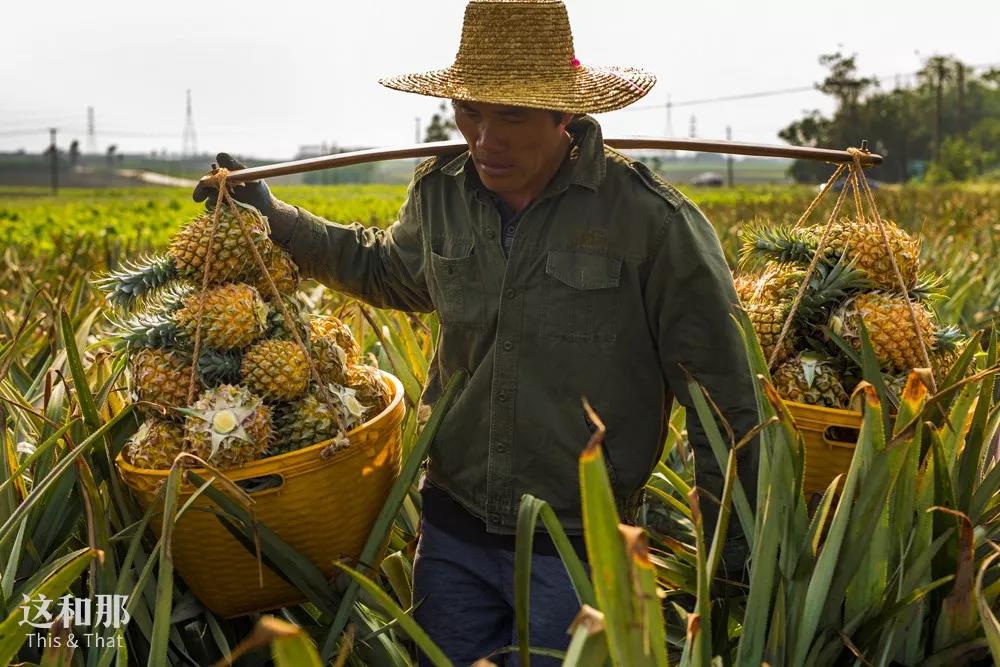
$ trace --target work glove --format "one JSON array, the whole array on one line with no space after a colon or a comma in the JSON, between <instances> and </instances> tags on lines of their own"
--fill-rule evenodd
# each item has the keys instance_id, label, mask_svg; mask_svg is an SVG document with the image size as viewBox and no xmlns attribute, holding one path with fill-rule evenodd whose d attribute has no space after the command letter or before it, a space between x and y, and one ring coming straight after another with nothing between
<instances>
[{"instance_id":1,"label":"work glove","mask_svg":"<svg viewBox=\"0 0 1000 667\"><path fill-rule=\"evenodd\" d=\"M267 216L273 207L273 198L268 187L264 181L253 181L232 184L231 192L234 199L242 203L250 205L259 210L263 215ZM206 183L199 182L192 193L192 197L195 202L205 202L206 210L210 211L214 208L218 194L218 188ZM221 152L217 154L217 164L212 165L213 170L218 166L232 171L246 169L245 165L227 153Z\"/></svg>"},{"instance_id":2,"label":"work glove","mask_svg":"<svg viewBox=\"0 0 1000 667\"><path fill-rule=\"evenodd\" d=\"M298 218L298 209L273 196L264 180L232 183L231 194L235 200L252 206L268 219L272 239L280 245L284 246L291 235ZM198 183L191 196L195 202L205 202L206 210L213 211L218 195L218 188L205 183ZM221 152L217 154L217 164L212 165L213 169L217 166L232 171L246 169L245 165L227 153Z\"/></svg>"}]
</instances>

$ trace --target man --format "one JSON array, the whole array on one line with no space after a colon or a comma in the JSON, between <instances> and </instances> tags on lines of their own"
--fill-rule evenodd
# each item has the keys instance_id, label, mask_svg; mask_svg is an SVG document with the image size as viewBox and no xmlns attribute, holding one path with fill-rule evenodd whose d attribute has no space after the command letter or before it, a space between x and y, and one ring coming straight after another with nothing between
<instances>
[{"instance_id":1,"label":"man","mask_svg":"<svg viewBox=\"0 0 1000 667\"><path fill-rule=\"evenodd\" d=\"M549 502L582 553L577 459L592 430L580 401L585 395L608 427L604 451L616 498L625 519L634 519L643 486L661 452L672 395L690 407L686 372L705 386L739 438L757 420L746 359L731 316L737 296L715 232L694 204L643 166L603 147L600 125L587 114L623 107L647 94L655 78L637 69L587 67L575 58L566 9L559 0L473 1L467 6L460 50L452 68L382 81L390 88L453 99L457 126L470 148L461 154L426 161L417 168L397 221L386 230L334 224L273 198L262 183L235 187L235 197L259 208L270 219L273 240L290 251L304 274L379 307L438 313L442 328L422 400L432 405L454 371L467 368L471 380L446 417L431 448L423 492L423 521L414 570L416 619L456 664L468 664L516 641L513 625L513 537L520 498L528 492ZM568 626L579 606L550 540L539 536L533 562L530 639L534 646L565 648ZM691 417L688 425L707 522L715 522L722 477L698 420ZM728 573L739 573L747 555L735 521L725 556ZM740 461L742 480L753 501L757 453L746 447ZM222 167L240 167L228 155L219 154ZM212 192L200 187L195 196L199 202Z\"/></svg>"}]
</instances>

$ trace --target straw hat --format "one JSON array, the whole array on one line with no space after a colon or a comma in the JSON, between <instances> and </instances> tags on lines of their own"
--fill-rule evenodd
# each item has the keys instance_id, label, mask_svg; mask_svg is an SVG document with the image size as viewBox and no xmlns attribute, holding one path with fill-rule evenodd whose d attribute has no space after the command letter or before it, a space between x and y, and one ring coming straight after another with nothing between
<instances>
[{"instance_id":1,"label":"straw hat","mask_svg":"<svg viewBox=\"0 0 1000 667\"><path fill-rule=\"evenodd\" d=\"M655 75L641 70L623 67L597 67L581 62L576 57L566 8L562 0L472 0L466 7L461 42L454 64L446 69L398 76L380 80L381 84L393 89L430 96L470 101L556 110L572 113L596 113L622 108L645 96L655 83Z\"/></svg>"}]
</instances>

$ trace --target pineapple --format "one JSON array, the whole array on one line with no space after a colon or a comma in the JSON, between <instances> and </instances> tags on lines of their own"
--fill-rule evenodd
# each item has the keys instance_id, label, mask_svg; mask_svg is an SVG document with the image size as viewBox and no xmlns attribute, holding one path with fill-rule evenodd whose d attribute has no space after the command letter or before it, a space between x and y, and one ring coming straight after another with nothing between
<instances>
[{"instance_id":1,"label":"pineapple","mask_svg":"<svg viewBox=\"0 0 1000 667\"><path fill-rule=\"evenodd\" d=\"M781 331L787 318L791 303L789 302L775 304L764 302L754 302L746 305L745 310L752 324L762 348L765 360L769 362L776 348ZM775 360L779 362L786 358L794 348L797 334L793 326L786 335Z\"/></svg>"},{"instance_id":2,"label":"pineapple","mask_svg":"<svg viewBox=\"0 0 1000 667\"><path fill-rule=\"evenodd\" d=\"M227 282L257 279L259 272L240 226L227 204L220 210L214 238L212 262L208 279L210 286ZM175 234L169 245L169 253L174 258L178 275L191 277L199 286L204 278L204 272L212 229L213 213L205 213L192 221ZM261 255L266 257L270 254L273 246L268 236L269 230L266 221L255 208L238 202L234 202L252 241Z\"/></svg>"},{"instance_id":3,"label":"pineapple","mask_svg":"<svg viewBox=\"0 0 1000 667\"><path fill-rule=\"evenodd\" d=\"M144 348L132 355L129 360L132 390L136 400L168 408L186 405L191 371L190 358L175 350L150 348ZM148 406L143 406L144 410L148 412Z\"/></svg>"},{"instance_id":4,"label":"pineapple","mask_svg":"<svg viewBox=\"0 0 1000 667\"><path fill-rule=\"evenodd\" d=\"M842 408L847 406L849 398L831 363L818 355L806 352L785 362L776 368L772 375L773 382L780 395L787 400L833 408Z\"/></svg>"},{"instance_id":5,"label":"pineapple","mask_svg":"<svg viewBox=\"0 0 1000 667\"><path fill-rule=\"evenodd\" d=\"M349 368L347 374L348 386L356 391L356 398L366 409L362 416L363 421L369 420L381 413L389 405L392 395L382 378L379 370L370 366L362 365L354 365Z\"/></svg>"},{"instance_id":6,"label":"pineapple","mask_svg":"<svg viewBox=\"0 0 1000 667\"><path fill-rule=\"evenodd\" d=\"M828 236L827 245L832 252L847 257L854 262L859 269L864 271L877 289L896 290L899 285L877 223L871 220L861 220L845 218L834 224ZM919 267L919 242L891 221L882 220L891 250L907 288L913 288L916 284ZM817 243L823 230L819 226L810 228Z\"/></svg>"},{"instance_id":7,"label":"pineapple","mask_svg":"<svg viewBox=\"0 0 1000 667\"><path fill-rule=\"evenodd\" d=\"M285 320L281 309L272 301L268 302L267 322L265 334L265 338L294 341L295 339ZM292 324L297 330L300 340L305 344L309 345L309 328L304 319L301 308L294 298L283 294L282 301L292 320Z\"/></svg>"},{"instance_id":8,"label":"pineapple","mask_svg":"<svg viewBox=\"0 0 1000 667\"><path fill-rule=\"evenodd\" d=\"M192 407L182 410L186 415L184 431L192 453L221 468L229 468L243 465L263 456L271 444L273 433L270 408L262 403L262 399L244 387L229 385L221 385L216 388L205 390Z\"/></svg>"},{"instance_id":9,"label":"pineapple","mask_svg":"<svg viewBox=\"0 0 1000 667\"><path fill-rule=\"evenodd\" d=\"M245 348L263 335L266 322L266 307L257 290L250 285L237 283L227 284L198 293L193 294L184 300L184 306L175 313L175 321L189 339L194 339L200 308L202 320L201 334L203 344L219 350L231 350Z\"/></svg>"},{"instance_id":10,"label":"pineapple","mask_svg":"<svg viewBox=\"0 0 1000 667\"><path fill-rule=\"evenodd\" d=\"M186 278L201 287L212 225L212 213L206 213L194 219L173 236L167 253L144 258L137 263L131 263L96 280L95 284L108 294L108 300L117 307L132 308L142 298L167 284L180 278ZM241 230L227 205L220 213L213 248L213 259L208 284L215 285L233 281L255 281L261 276ZM244 213L243 219L254 244L265 260L276 253L268 235L267 221L252 207L236 202L238 209ZM283 258L274 260L274 269L282 278L279 288L290 285L289 267Z\"/></svg>"},{"instance_id":11,"label":"pineapple","mask_svg":"<svg viewBox=\"0 0 1000 667\"><path fill-rule=\"evenodd\" d=\"M339 385L347 382L347 371L350 364L348 354L338 342L335 325L329 321L337 318L320 317L309 321L309 335L312 359L323 382L331 382Z\"/></svg>"},{"instance_id":12,"label":"pineapple","mask_svg":"<svg viewBox=\"0 0 1000 667\"><path fill-rule=\"evenodd\" d=\"M742 274L735 279L738 295L743 304L754 302L778 303L784 300L793 298L797 292L805 275L805 270L797 264L778 262L767 262L761 272L757 273Z\"/></svg>"},{"instance_id":13,"label":"pineapple","mask_svg":"<svg viewBox=\"0 0 1000 667\"><path fill-rule=\"evenodd\" d=\"M276 406L274 420L277 435L276 444L269 450L268 455L275 455L297 450L335 437L342 432L339 410L331 410L324 401L314 394L309 394L296 401Z\"/></svg>"},{"instance_id":14,"label":"pineapple","mask_svg":"<svg viewBox=\"0 0 1000 667\"><path fill-rule=\"evenodd\" d=\"M340 348L345 352L347 365L354 365L358 363L360 355L360 348L349 327L337 317L331 316L321 316L310 320L311 330L321 336L333 337Z\"/></svg>"},{"instance_id":15,"label":"pineapple","mask_svg":"<svg viewBox=\"0 0 1000 667\"><path fill-rule=\"evenodd\" d=\"M295 342L280 340L263 340L250 347L243 356L241 370L244 383L248 388L264 397L266 400L289 401L299 398L306 393L310 378L310 371L305 352Z\"/></svg>"},{"instance_id":16,"label":"pineapple","mask_svg":"<svg viewBox=\"0 0 1000 667\"><path fill-rule=\"evenodd\" d=\"M915 331L906 301L902 296L883 292L869 292L860 294L844 303L830 318L830 328L845 339L857 350L861 349L861 323L867 329L875 355L883 366L892 372L904 373L924 365L917 336L922 338L929 353L935 348L933 317L930 310L922 303L913 303L920 330Z\"/></svg>"},{"instance_id":17,"label":"pineapple","mask_svg":"<svg viewBox=\"0 0 1000 667\"><path fill-rule=\"evenodd\" d=\"M125 457L133 465L140 468L151 469L166 469L171 467L177 455L186 450L184 439L184 430L181 425L173 422L152 419L143 423L128 442L125 449Z\"/></svg>"},{"instance_id":18,"label":"pineapple","mask_svg":"<svg viewBox=\"0 0 1000 667\"><path fill-rule=\"evenodd\" d=\"M827 237L823 260L829 263L841 256L865 273L876 289L897 290L899 286L877 224L873 221L844 218L833 225ZM748 225L741 234L742 244L740 255L741 267L764 260L795 263L806 265L811 261L825 226L821 225L796 229ZM891 221L882 220L895 259L908 289L916 286L919 268L919 242Z\"/></svg>"},{"instance_id":19,"label":"pineapple","mask_svg":"<svg viewBox=\"0 0 1000 667\"><path fill-rule=\"evenodd\" d=\"M808 335L815 326L826 321L834 305L852 293L868 286L865 276L851 265L841 260L833 264L822 262L817 265L795 313L793 324L785 338L775 361L782 361L794 350L802 334ZM769 362L799 286L805 273L791 264L774 264L759 278L754 291L756 299L744 306L760 341L765 357Z\"/></svg>"},{"instance_id":20,"label":"pineapple","mask_svg":"<svg viewBox=\"0 0 1000 667\"><path fill-rule=\"evenodd\" d=\"M266 306L255 289L249 285L237 283L223 285L200 293L195 292L185 297L180 308L173 312L141 312L124 321L116 322L118 338L130 348L141 347L173 347L192 342L196 331L199 306L202 310L201 340L204 346L220 350L238 350L246 347L260 338L264 333L266 322Z\"/></svg>"},{"instance_id":21,"label":"pineapple","mask_svg":"<svg viewBox=\"0 0 1000 667\"><path fill-rule=\"evenodd\" d=\"M759 279L758 275L750 273L742 273L734 277L734 285L739 301L740 305L746 305L754 301L756 294L756 287Z\"/></svg>"},{"instance_id":22,"label":"pineapple","mask_svg":"<svg viewBox=\"0 0 1000 667\"><path fill-rule=\"evenodd\" d=\"M222 384L238 384L241 379L241 367L243 355L238 352L222 352L205 347L200 354L198 364L198 373L205 387L213 387Z\"/></svg>"},{"instance_id":23,"label":"pineapple","mask_svg":"<svg viewBox=\"0 0 1000 667\"><path fill-rule=\"evenodd\" d=\"M292 259L290 254L278 246L272 245L269 253L263 256L265 265L274 283L280 294L287 295L294 293L299 287L299 269ZM269 301L274 298L265 276L260 274L254 283L261 295Z\"/></svg>"}]
</instances>

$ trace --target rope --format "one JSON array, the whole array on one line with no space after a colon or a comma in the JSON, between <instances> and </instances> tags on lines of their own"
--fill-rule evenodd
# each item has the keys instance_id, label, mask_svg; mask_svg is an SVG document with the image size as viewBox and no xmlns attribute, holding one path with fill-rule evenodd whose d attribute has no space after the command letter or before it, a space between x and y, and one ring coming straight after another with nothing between
<instances>
[{"instance_id":1,"label":"rope","mask_svg":"<svg viewBox=\"0 0 1000 667\"><path fill-rule=\"evenodd\" d=\"M821 257L834 222L842 206L848 186L851 190L858 217L863 222L866 218L861 194L862 190L871 212L871 218L878 228L886 252L908 309L920 349L922 360L927 368L932 368L927 348L925 344L916 312L894 254L869 184L864 174L864 167L860 159L868 153L858 148L850 147L846 150L852 157L847 180L839 195L814 252L813 256L791 306L768 362L769 369L773 367L780 353L782 344L791 327L794 316L808 287L809 281ZM839 177L847 165L841 163L793 228L799 227L815 208ZM931 393L937 392L931 376Z\"/></svg>"},{"instance_id":2,"label":"rope","mask_svg":"<svg viewBox=\"0 0 1000 667\"><path fill-rule=\"evenodd\" d=\"M286 306L276 285L244 221L242 213L235 204L227 188L228 168L216 168L208 178L217 187L218 193L214 210L202 286L202 293L207 289L210 265L213 254L215 236L222 203L225 203L236 220L245 242L250 249L258 269L264 277L268 287L281 313L285 325L291 333L295 342L304 353L312 378L316 383L321 397L333 414L338 412L332 398L320 376L309 349L302 339L297 326ZM198 307L194 346L194 360L189 387L188 403L193 402L197 364L200 348L200 338L204 300L202 299Z\"/></svg>"},{"instance_id":3,"label":"rope","mask_svg":"<svg viewBox=\"0 0 1000 667\"><path fill-rule=\"evenodd\" d=\"M790 329L796 312L807 289L812 275L821 257L831 230L842 205L847 191L845 186L841 191L825 226L822 234L818 242L811 261L796 294L768 362L769 370L773 367L780 353L782 344ZM842 171L844 167L843 163L836 171L834 175L827 184L828 187ZM824 196L828 188L824 188L814 201L810 208L813 208L817 201Z\"/></svg>"},{"instance_id":4,"label":"rope","mask_svg":"<svg viewBox=\"0 0 1000 667\"><path fill-rule=\"evenodd\" d=\"M225 186L225 180L228 173L227 169L219 169L220 174L217 181L219 184L216 204L213 212L201 289L202 294L207 290L211 266L214 255L214 244L219 220L220 204L224 196L229 196ZM196 390L198 361L200 357L201 337L205 299L201 297L198 301L192 365L190 373L187 400L188 406L194 402Z\"/></svg>"},{"instance_id":5,"label":"rope","mask_svg":"<svg viewBox=\"0 0 1000 667\"><path fill-rule=\"evenodd\" d=\"M836 169L823 187L804 212L797 222L793 225L792 229L796 229L804 223L812 213L819 203L836 182L846 167L846 163L841 163Z\"/></svg>"},{"instance_id":6,"label":"rope","mask_svg":"<svg viewBox=\"0 0 1000 667\"><path fill-rule=\"evenodd\" d=\"M862 185L874 220L878 228L895 276L907 306L910 317L919 346L922 360L926 368L932 369L932 366L916 312L903 277L896 261L888 236L874 200L874 197L867 179L863 177L863 169L860 157L866 153L856 148L847 148L853 159L852 166L856 179ZM928 374L931 384L931 392L936 394L936 384L933 378L933 373Z\"/></svg>"}]
</instances>

